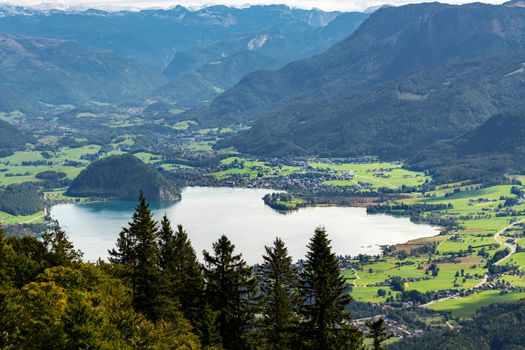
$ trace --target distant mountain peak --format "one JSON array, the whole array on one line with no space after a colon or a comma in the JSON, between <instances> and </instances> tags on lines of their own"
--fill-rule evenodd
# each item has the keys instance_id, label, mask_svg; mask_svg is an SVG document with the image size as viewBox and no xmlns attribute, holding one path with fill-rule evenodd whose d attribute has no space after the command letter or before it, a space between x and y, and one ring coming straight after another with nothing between
<instances>
[{"instance_id":1,"label":"distant mountain peak","mask_svg":"<svg viewBox=\"0 0 525 350\"><path fill-rule=\"evenodd\" d=\"M521 0L513 0L503 3L503 5L517 7L525 7L525 1Z\"/></svg>"},{"instance_id":2,"label":"distant mountain peak","mask_svg":"<svg viewBox=\"0 0 525 350\"><path fill-rule=\"evenodd\" d=\"M395 7L392 5L388 4L384 4L382 5L374 6L366 8L363 12L367 14L371 14L381 9L386 8Z\"/></svg>"}]
</instances>

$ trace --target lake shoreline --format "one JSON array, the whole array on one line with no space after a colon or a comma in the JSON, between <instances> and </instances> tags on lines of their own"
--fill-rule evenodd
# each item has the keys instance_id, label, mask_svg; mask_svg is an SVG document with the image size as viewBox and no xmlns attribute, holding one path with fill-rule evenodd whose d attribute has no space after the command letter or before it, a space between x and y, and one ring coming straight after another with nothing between
<instances>
[{"instance_id":1,"label":"lake shoreline","mask_svg":"<svg viewBox=\"0 0 525 350\"><path fill-rule=\"evenodd\" d=\"M426 225L417 225L404 218L395 218L385 215L370 217L364 208L348 207L307 207L286 215L278 213L264 204L262 197L271 190L212 187L187 187L182 190L183 194L182 200L175 203L150 203L157 220L166 212L174 224L183 224L196 246L196 250L210 249L213 242L223 233L228 234L246 258L255 262L263 252L264 245L270 244L277 235L289 243L294 257L303 258L303 248L316 227L324 225L329 231L337 254L342 255L366 254L373 255L381 254L381 246L401 243L413 239L434 236L439 232L437 228ZM86 253L88 259L96 260L95 254L105 258L107 249L113 247L118 233L129 221L136 202L118 202L100 201L88 203L63 204L52 207L51 217L58 220L75 245Z\"/></svg>"}]
</instances>

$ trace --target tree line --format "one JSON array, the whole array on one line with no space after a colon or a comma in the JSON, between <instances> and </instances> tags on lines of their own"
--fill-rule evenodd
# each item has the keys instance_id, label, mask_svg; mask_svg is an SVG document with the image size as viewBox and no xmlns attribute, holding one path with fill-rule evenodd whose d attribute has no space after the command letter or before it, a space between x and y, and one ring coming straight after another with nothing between
<instances>
[{"instance_id":1,"label":"tree line","mask_svg":"<svg viewBox=\"0 0 525 350\"><path fill-rule=\"evenodd\" d=\"M353 325L347 307L351 299L337 259L331 248L327 232L323 227L317 228L310 240L305 260L300 266L294 265L283 241L278 238L265 249L261 264L252 267L247 264L230 240L224 234L213 244L211 250L203 252L203 260L201 264L182 225L173 228L166 215L157 223L142 193L131 221L120 233L115 248L109 251L109 262L85 263L81 261L82 254L74 248L64 232L58 228L38 240L33 237L16 238L0 236L0 349L285 349L383 349L383 341L389 338L382 319L367 324L369 331L365 332ZM367 336L373 338L370 347L364 344Z\"/></svg>"}]
</instances>

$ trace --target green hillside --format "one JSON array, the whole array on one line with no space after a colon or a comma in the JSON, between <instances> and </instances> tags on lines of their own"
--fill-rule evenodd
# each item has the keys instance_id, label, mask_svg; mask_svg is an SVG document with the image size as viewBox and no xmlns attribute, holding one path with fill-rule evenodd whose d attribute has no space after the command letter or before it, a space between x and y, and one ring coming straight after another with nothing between
<instances>
[{"instance_id":1,"label":"green hillside","mask_svg":"<svg viewBox=\"0 0 525 350\"><path fill-rule=\"evenodd\" d=\"M108 199L129 200L137 199L138 191L143 191L145 195L154 200L175 200L180 199L180 195L177 189L158 172L147 165L137 158L131 155L121 155L117 156L111 156L97 161L93 163L80 173L70 186L66 194L75 197L88 197Z\"/></svg>"},{"instance_id":2,"label":"green hillside","mask_svg":"<svg viewBox=\"0 0 525 350\"><path fill-rule=\"evenodd\" d=\"M0 152L11 151L24 148L27 143L34 142L34 138L31 136L18 130L17 128L4 121L0 120Z\"/></svg>"},{"instance_id":3,"label":"green hillside","mask_svg":"<svg viewBox=\"0 0 525 350\"><path fill-rule=\"evenodd\" d=\"M520 174L525 172L525 110L520 108L514 111L500 114L489 119L478 128L465 134L453 141L441 143L436 146L425 149L411 159L410 163L415 167L429 169L444 181L453 181L471 178L493 176L500 174Z\"/></svg>"}]
</instances>

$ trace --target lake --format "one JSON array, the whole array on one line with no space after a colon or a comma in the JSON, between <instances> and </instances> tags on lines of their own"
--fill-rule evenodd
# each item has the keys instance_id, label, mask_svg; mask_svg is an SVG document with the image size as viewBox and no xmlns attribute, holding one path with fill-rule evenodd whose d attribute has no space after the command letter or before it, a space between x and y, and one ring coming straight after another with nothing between
<instances>
[{"instance_id":1,"label":"lake","mask_svg":"<svg viewBox=\"0 0 525 350\"><path fill-rule=\"evenodd\" d=\"M174 225L183 224L200 259L203 249L210 251L213 244L221 234L226 234L249 263L259 262L264 251L264 245L270 245L277 235L284 240L294 260L304 257L307 244L315 228L322 225L327 229L335 252L342 255L373 254L380 254L380 245L401 243L411 239L436 235L439 229L426 225L414 224L406 218L399 218L383 215L367 215L365 208L337 207L321 207L305 208L285 214L280 213L266 206L261 198L272 190L254 189L199 187L190 187L183 190L181 201L174 203L152 203L151 207L157 220L166 212ZM85 260L94 261L99 258L107 259L107 250L113 248L121 228L129 222L136 202L99 202L87 204L62 204L54 206L51 210L51 216L56 219L67 233L77 249L83 250Z\"/></svg>"}]
</instances>

